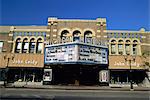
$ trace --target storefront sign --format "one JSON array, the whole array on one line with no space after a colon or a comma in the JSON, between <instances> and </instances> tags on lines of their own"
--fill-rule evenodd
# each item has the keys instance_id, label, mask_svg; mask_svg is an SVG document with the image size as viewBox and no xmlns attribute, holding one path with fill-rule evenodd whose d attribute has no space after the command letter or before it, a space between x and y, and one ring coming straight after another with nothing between
<instances>
[{"instance_id":1,"label":"storefront sign","mask_svg":"<svg viewBox=\"0 0 150 100\"><path fill-rule=\"evenodd\" d=\"M11 63L16 64L28 64L37 65L39 63L37 61L33 60L24 60L16 59L18 60L13 60L13 62Z\"/></svg>"},{"instance_id":2,"label":"storefront sign","mask_svg":"<svg viewBox=\"0 0 150 100\"><path fill-rule=\"evenodd\" d=\"M119 69L117 68L122 69L130 69L130 67L133 69L145 69L145 67L143 65L143 61L141 57L142 56L136 56L135 61L133 61L132 56L130 56L128 57L128 61L125 61L125 59L123 55L121 56L117 56L113 55L115 56L112 55L110 56L109 57L109 69Z\"/></svg>"},{"instance_id":3,"label":"storefront sign","mask_svg":"<svg viewBox=\"0 0 150 100\"><path fill-rule=\"evenodd\" d=\"M115 60L114 66L130 66L130 63L128 62L116 62ZM140 64L136 62L132 62L131 65L132 66L140 67Z\"/></svg>"}]
</instances>

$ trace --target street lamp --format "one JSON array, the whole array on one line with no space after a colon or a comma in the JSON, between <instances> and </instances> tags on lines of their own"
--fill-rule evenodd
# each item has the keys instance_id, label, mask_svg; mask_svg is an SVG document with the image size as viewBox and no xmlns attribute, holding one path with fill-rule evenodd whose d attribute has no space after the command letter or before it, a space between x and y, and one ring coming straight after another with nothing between
<instances>
[{"instance_id":1,"label":"street lamp","mask_svg":"<svg viewBox=\"0 0 150 100\"><path fill-rule=\"evenodd\" d=\"M9 61L14 59L14 55L8 56L10 55L4 55L4 60L7 60L6 69L5 67L5 72L4 83L4 87L6 87L8 76L8 69Z\"/></svg>"},{"instance_id":2,"label":"street lamp","mask_svg":"<svg viewBox=\"0 0 150 100\"><path fill-rule=\"evenodd\" d=\"M134 90L133 87L132 72L132 67L131 69L132 65L132 61L134 61L135 63L136 56L131 56L125 55L124 58L126 62L129 62L130 70L130 90Z\"/></svg>"}]
</instances>

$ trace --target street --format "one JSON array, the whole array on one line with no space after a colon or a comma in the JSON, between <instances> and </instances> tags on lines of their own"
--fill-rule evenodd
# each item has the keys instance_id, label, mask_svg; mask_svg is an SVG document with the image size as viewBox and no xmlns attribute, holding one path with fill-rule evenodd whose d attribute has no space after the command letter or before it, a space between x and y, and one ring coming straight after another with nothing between
<instances>
[{"instance_id":1,"label":"street","mask_svg":"<svg viewBox=\"0 0 150 100\"><path fill-rule=\"evenodd\" d=\"M1 88L0 93L1 100L6 100L10 99L17 100L15 99L24 100L38 99L47 100L88 100L86 99L91 100L149 100L150 96L149 97L150 93L149 91L119 91L101 90L68 90L50 89L36 89L18 88Z\"/></svg>"}]
</instances>

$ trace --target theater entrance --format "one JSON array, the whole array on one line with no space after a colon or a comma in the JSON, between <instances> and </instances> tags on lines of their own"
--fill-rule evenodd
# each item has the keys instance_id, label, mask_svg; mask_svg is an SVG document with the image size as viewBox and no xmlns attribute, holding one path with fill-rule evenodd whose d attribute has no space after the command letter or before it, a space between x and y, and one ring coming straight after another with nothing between
<instances>
[{"instance_id":1,"label":"theater entrance","mask_svg":"<svg viewBox=\"0 0 150 100\"><path fill-rule=\"evenodd\" d=\"M50 84L57 85L98 85L99 83L99 72L101 69L97 66L92 66L76 65L66 65L60 66L56 65L58 66L51 66L52 72L52 82L51 80Z\"/></svg>"}]
</instances>

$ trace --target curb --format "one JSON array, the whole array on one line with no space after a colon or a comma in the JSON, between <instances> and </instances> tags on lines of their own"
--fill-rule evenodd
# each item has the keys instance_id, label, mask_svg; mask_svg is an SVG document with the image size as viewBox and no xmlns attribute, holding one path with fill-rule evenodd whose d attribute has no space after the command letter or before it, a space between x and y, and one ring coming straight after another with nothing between
<instances>
[{"instance_id":1,"label":"curb","mask_svg":"<svg viewBox=\"0 0 150 100\"><path fill-rule=\"evenodd\" d=\"M108 90L115 91L150 91L150 88L144 88L140 87L142 88L136 88L138 87L134 88L134 90L130 90L130 88L128 87L124 88L126 87L94 87L90 86L92 87L88 86L90 87L75 86L72 87L68 86L46 86L48 87L44 86L8 86L5 88L19 88L34 89L44 89L59 90L103 90L110 91Z\"/></svg>"}]
</instances>

